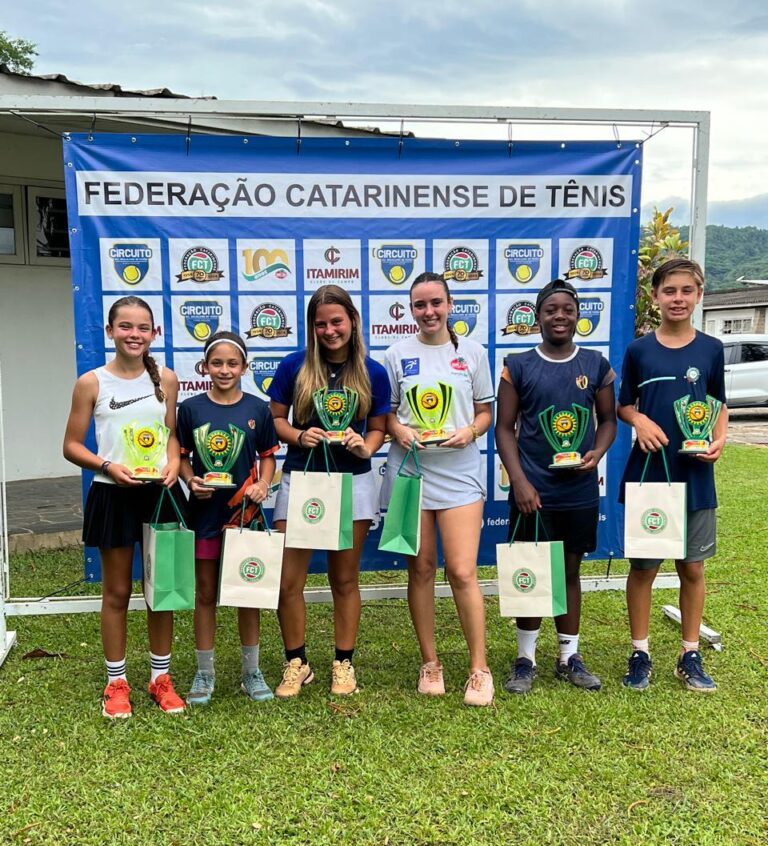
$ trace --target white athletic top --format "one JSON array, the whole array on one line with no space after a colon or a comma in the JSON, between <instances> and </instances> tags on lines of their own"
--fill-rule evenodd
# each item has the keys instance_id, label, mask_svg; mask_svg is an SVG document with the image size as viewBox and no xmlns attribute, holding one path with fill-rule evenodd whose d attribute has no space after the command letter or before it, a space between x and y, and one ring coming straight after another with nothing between
<instances>
[{"instance_id":1,"label":"white athletic top","mask_svg":"<svg viewBox=\"0 0 768 846\"><path fill-rule=\"evenodd\" d=\"M122 464L127 460L122 433L123 427L132 424L144 425L155 423L165 423L166 402L158 402L155 392L155 387L146 369L138 378L124 379L111 373L103 366L92 371L98 380L99 390L93 414L96 434L97 454L104 459ZM95 482L115 484L112 479L97 473L94 478ZM165 466L167 455L163 460L160 470ZM157 367L162 378L162 366Z\"/></svg>"}]
</instances>

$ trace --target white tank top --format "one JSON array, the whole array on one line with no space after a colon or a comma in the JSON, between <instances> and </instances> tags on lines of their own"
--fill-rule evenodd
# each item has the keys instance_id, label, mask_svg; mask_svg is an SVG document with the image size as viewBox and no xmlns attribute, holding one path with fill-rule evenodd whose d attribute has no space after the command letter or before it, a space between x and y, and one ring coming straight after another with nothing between
<instances>
[{"instance_id":1,"label":"white tank top","mask_svg":"<svg viewBox=\"0 0 768 846\"><path fill-rule=\"evenodd\" d=\"M133 423L140 424L164 423L166 414L166 402L159 402L155 394L155 387L146 369L138 378L127 379L116 376L103 366L92 371L99 382L99 390L93 414L94 419L98 454L103 459L123 464L126 460L122 431L123 427ZM114 484L113 480L98 473L94 478L95 482ZM161 377L163 368L158 365L158 370ZM165 458L160 469L165 466Z\"/></svg>"}]
</instances>

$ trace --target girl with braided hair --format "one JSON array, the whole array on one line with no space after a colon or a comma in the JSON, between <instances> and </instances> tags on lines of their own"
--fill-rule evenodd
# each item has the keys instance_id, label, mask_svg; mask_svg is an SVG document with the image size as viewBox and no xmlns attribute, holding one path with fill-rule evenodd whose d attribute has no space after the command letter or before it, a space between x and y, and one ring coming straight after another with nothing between
<instances>
[{"instance_id":1,"label":"girl with braided hair","mask_svg":"<svg viewBox=\"0 0 768 846\"><path fill-rule=\"evenodd\" d=\"M433 273L423 273L415 279L410 291L410 308L420 332L388 348L384 362L392 388L391 411L386 421L392 439L382 491L382 506L388 503L398 470L408 450L417 448L423 475L421 525L421 548L416 556L408 558L409 579L408 590L409 608L423 658L417 690L426 695L444 695L443 669L436 652L434 587L437 563L437 535L440 531L446 570L470 654L470 672L463 697L466 705L487 706L493 701L493 681L486 662L484 604L477 577L477 557L486 489L484 461L475 441L490 428L494 392L486 350L472 340L458 337L448 322L453 300L443 276ZM425 446L429 429L439 431L435 445Z\"/></svg>"},{"instance_id":2,"label":"girl with braided hair","mask_svg":"<svg viewBox=\"0 0 768 846\"><path fill-rule=\"evenodd\" d=\"M157 333L152 312L147 302L134 295L116 299L109 311L106 332L115 345L115 358L106 365L85 373L76 381L63 446L65 459L96 474L88 494L84 512L83 543L99 548L102 565L102 590L101 629L108 679L102 702L102 714L110 719L130 717L132 712L126 675L126 617L132 586L132 564L135 544L142 541L142 525L150 521L163 488L159 485L135 480L124 462L123 427L135 423L142 425L164 424L169 430L165 462L161 469L161 485L171 489L177 482L180 457L175 431L178 379L171 370L159 367L148 350ZM151 668L150 696L166 714L184 711L184 702L176 694L169 674L173 628L173 613L147 610ZM92 419L96 429L96 452L92 451L85 442ZM175 518L161 513L160 520Z\"/></svg>"}]
</instances>

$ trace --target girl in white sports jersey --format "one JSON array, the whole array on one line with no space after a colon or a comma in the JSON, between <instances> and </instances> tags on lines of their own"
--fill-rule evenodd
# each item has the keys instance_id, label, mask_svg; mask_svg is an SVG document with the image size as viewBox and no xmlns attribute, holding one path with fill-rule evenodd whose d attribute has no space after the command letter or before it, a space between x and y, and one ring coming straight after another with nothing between
<instances>
[{"instance_id":1,"label":"girl in white sports jersey","mask_svg":"<svg viewBox=\"0 0 768 846\"><path fill-rule=\"evenodd\" d=\"M388 348L384 361L392 388L392 410L388 417L388 431L392 437L382 494L382 505L388 503L395 477L407 450L415 443L424 479L421 522L421 547L417 556L408 558L409 577L408 596L410 612L423 657L417 691L429 695L444 695L443 669L436 652L434 590L437 562L437 532L441 536L446 570L470 654L470 675L465 687L464 704L482 706L491 704L494 695L493 680L486 662L484 604L477 577L477 557L486 489L483 459L475 441L490 428L494 391L486 352L482 346L470 340L458 337L448 323L452 302L448 286L441 275L422 272L410 289L410 307L420 332ZM428 430L438 430L437 445L426 446Z\"/></svg>"},{"instance_id":2,"label":"girl in white sports jersey","mask_svg":"<svg viewBox=\"0 0 768 846\"><path fill-rule=\"evenodd\" d=\"M102 702L102 714L110 719L131 717L130 689L126 677L126 617L132 586L132 563L135 543L142 541L142 525L151 519L161 493L161 485L134 480L125 462L122 431L125 425L163 423L170 430L161 481L169 489L176 483L179 469L179 447L175 434L176 402L179 381L171 370L159 367L147 350L157 333L151 309L145 301L132 295L118 299L109 310L106 332L115 345L115 358L105 366L87 372L76 381L64 441L64 457L78 466L96 473L87 498L84 514L83 543L99 548L102 565L102 590L101 629L108 679ZM148 693L166 714L184 711L184 702L175 693L169 672L173 624L172 612L148 612L151 676ZM84 444L92 418L96 429L96 452Z\"/></svg>"}]
</instances>

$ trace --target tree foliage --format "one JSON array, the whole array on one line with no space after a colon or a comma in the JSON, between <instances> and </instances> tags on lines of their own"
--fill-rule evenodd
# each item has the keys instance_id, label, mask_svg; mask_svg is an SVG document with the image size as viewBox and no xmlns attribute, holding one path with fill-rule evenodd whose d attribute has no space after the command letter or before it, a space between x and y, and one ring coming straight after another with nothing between
<instances>
[{"instance_id":1,"label":"tree foliage","mask_svg":"<svg viewBox=\"0 0 768 846\"><path fill-rule=\"evenodd\" d=\"M640 336L654 330L660 323L659 309L653 301L651 289L651 279L656 268L669 259L687 256L688 241L681 238L681 233L669 220L673 209L669 208L664 213L655 209L651 221L642 227L638 256L638 269L635 310L635 335Z\"/></svg>"},{"instance_id":2,"label":"tree foliage","mask_svg":"<svg viewBox=\"0 0 768 846\"><path fill-rule=\"evenodd\" d=\"M720 290L740 288L743 284L738 281L741 276L747 279L768 279L768 230L755 227L730 227L714 225L708 225L706 229L706 290L710 292ZM680 228L681 238L688 238L688 227L684 226Z\"/></svg>"},{"instance_id":3,"label":"tree foliage","mask_svg":"<svg viewBox=\"0 0 768 846\"><path fill-rule=\"evenodd\" d=\"M21 38L12 38L4 31L0 30L0 64L5 64L12 72L23 74L31 74L34 62L34 56L38 55L36 49L36 44Z\"/></svg>"}]
</instances>

